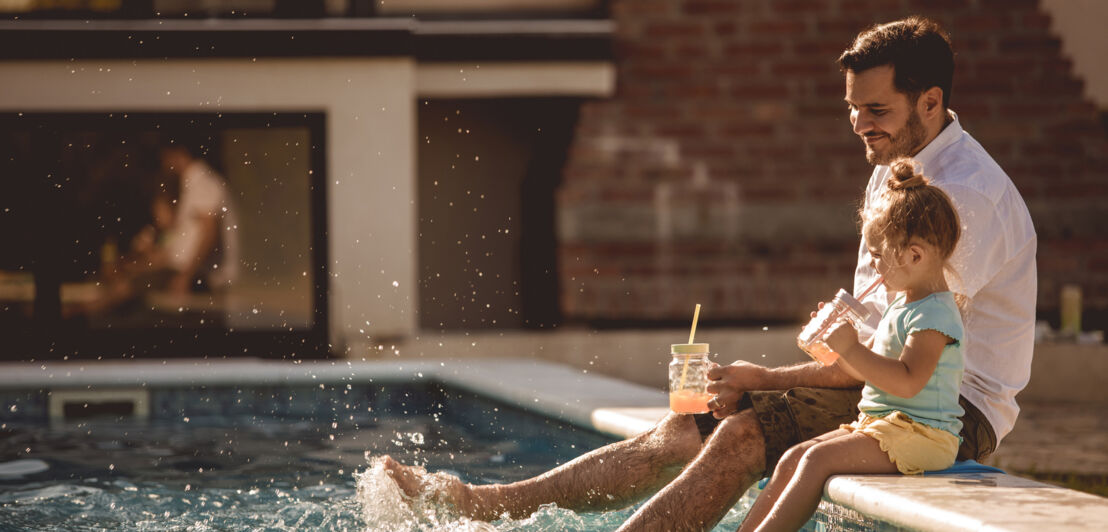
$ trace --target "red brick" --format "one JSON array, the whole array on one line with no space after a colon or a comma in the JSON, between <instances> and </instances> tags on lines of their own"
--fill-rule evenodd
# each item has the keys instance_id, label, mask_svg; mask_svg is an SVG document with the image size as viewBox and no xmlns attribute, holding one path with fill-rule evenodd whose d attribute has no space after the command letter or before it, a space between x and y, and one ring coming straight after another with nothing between
<instances>
[{"instance_id":1,"label":"red brick","mask_svg":"<svg viewBox=\"0 0 1108 532\"><path fill-rule=\"evenodd\" d=\"M1051 21L1051 17L1041 11L1025 12L1020 18L1020 27L1030 29L1045 31L1050 29Z\"/></svg>"},{"instance_id":2,"label":"red brick","mask_svg":"<svg viewBox=\"0 0 1108 532\"><path fill-rule=\"evenodd\" d=\"M664 42L620 41L615 44L615 55L623 60L640 59L646 59L651 60L664 59L668 56L669 48Z\"/></svg>"},{"instance_id":3,"label":"red brick","mask_svg":"<svg viewBox=\"0 0 1108 532\"><path fill-rule=\"evenodd\" d=\"M993 32L994 31L1007 29L1012 26L1012 19L1009 13L1003 10L999 10L994 12L962 16L957 19L957 30L951 28L952 33L978 32L985 31Z\"/></svg>"},{"instance_id":4,"label":"red brick","mask_svg":"<svg viewBox=\"0 0 1108 532\"><path fill-rule=\"evenodd\" d=\"M997 40L994 35L988 34L971 34L958 40L953 46L955 53L960 54L970 52L983 54L988 53L996 53L998 45Z\"/></svg>"},{"instance_id":5,"label":"red brick","mask_svg":"<svg viewBox=\"0 0 1108 532\"><path fill-rule=\"evenodd\" d=\"M625 106L625 112L627 117L644 119L677 120L681 115L679 109L672 105L646 105L630 104Z\"/></svg>"},{"instance_id":6,"label":"red brick","mask_svg":"<svg viewBox=\"0 0 1108 532\"><path fill-rule=\"evenodd\" d=\"M712 48L702 43L680 43L674 49L674 56L680 58L685 61L696 61L711 57L718 57L719 54L715 52Z\"/></svg>"},{"instance_id":7,"label":"red brick","mask_svg":"<svg viewBox=\"0 0 1108 532\"><path fill-rule=\"evenodd\" d=\"M656 38L660 39L671 38L703 38L708 32L705 24L697 22L664 22L661 21L649 23L645 28L644 33L645 38Z\"/></svg>"},{"instance_id":8,"label":"red brick","mask_svg":"<svg viewBox=\"0 0 1108 532\"><path fill-rule=\"evenodd\" d=\"M768 82L763 83L756 83L746 84L734 87L730 93L732 97L744 99L779 99L782 95L787 94L788 89L783 83Z\"/></svg>"},{"instance_id":9,"label":"red brick","mask_svg":"<svg viewBox=\"0 0 1108 532\"><path fill-rule=\"evenodd\" d=\"M1008 10L1012 11L1019 10L1035 10L1038 6L1039 0L979 0L981 7L984 11L989 12L997 10Z\"/></svg>"},{"instance_id":10,"label":"red brick","mask_svg":"<svg viewBox=\"0 0 1108 532\"><path fill-rule=\"evenodd\" d=\"M757 0L720 4L721 0L675 1L617 0L613 5L620 37L616 97L584 104L557 204L605 204L617 209L652 204L654 183L690 179L692 158L708 163L713 180L738 183L746 202L829 201L850 205L870 173L861 145L851 133L842 105L843 82L832 61L857 32L876 20L890 20L912 11L935 17L950 28L959 57L952 102L964 124L1009 173L1036 213L1035 203L1108 199L1107 141L1096 108L1082 96L1083 83L1074 77L1035 2L884 0L833 0L794 6L806 10L804 16L774 16L775 9L790 9L785 3ZM685 301L665 293L676 289L720 304L720 311L748 319L802 315L811 305L812 294L850 281L856 242L701 242L693 249L700 259L667 265L656 261L660 255L686 252L655 247L590 247L582 255L558 259L578 277L562 295L567 316L658 319L687 314L687 309L645 304L649 301ZM1047 292L1064 279L1093 283L1094 259L1105 294L1102 308L1108 308L1108 251L1090 256L1096 246L1107 247L1108 239L1085 239L1073 245L1052 245L1068 228L1056 225L1040 232L1040 249L1059 263L1041 263L1040 284ZM614 135L630 139L671 138L681 143L682 163L673 168L640 148L626 148L607 154L583 148L597 139ZM796 286L775 285L769 272L778 265L823 263L824 272L807 272ZM733 19L710 14L710 9L742 9ZM827 69L808 73L818 61L826 61ZM740 279L728 273L745 267ZM626 283L615 276L635 273ZM704 13L689 15L686 5ZM1051 272L1069 263L1070 270Z\"/></svg>"},{"instance_id":11,"label":"red brick","mask_svg":"<svg viewBox=\"0 0 1108 532\"><path fill-rule=\"evenodd\" d=\"M685 0L681 4L681 9L684 13L692 15L733 16L737 15L743 8L743 2L739 2L731 0Z\"/></svg>"},{"instance_id":12,"label":"red brick","mask_svg":"<svg viewBox=\"0 0 1108 532\"><path fill-rule=\"evenodd\" d=\"M816 20L816 30L815 35L822 36L831 40L842 38L840 53L851 45L854 39L858 33L874 24L873 21L865 18L851 17L822 17ZM842 12L849 12L845 8Z\"/></svg>"},{"instance_id":13,"label":"red brick","mask_svg":"<svg viewBox=\"0 0 1108 532\"><path fill-rule=\"evenodd\" d=\"M751 22L748 26L748 31L753 35L771 36L781 38L792 35L803 35L807 30L808 26L803 20L793 19L784 19L779 18L775 19Z\"/></svg>"},{"instance_id":14,"label":"red brick","mask_svg":"<svg viewBox=\"0 0 1108 532\"><path fill-rule=\"evenodd\" d=\"M718 21L713 24L713 30L717 35L724 36L734 35L737 30L737 23L733 20L726 20L722 21Z\"/></svg>"},{"instance_id":15,"label":"red brick","mask_svg":"<svg viewBox=\"0 0 1108 532\"><path fill-rule=\"evenodd\" d=\"M827 0L774 0L770 4L775 12L781 15L790 16L796 16L808 13L814 13L823 14L828 10L829 4Z\"/></svg>"},{"instance_id":16,"label":"red brick","mask_svg":"<svg viewBox=\"0 0 1108 532\"><path fill-rule=\"evenodd\" d=\"M837 39L831 39L821 36L823 38L810 39L806 38L802 39L792 39L791 43L793 51L802 56L812 58L825 58L826 62L834 65L838 57L845 48L844 43Z\"/></svg>"},{"instance_id":17,"label":"red brick","mask_svg":"<svg viewBox=\"0 0 1108 532\"><path fill-rule=\"evenodd\" d=\"M1049 97L1053 98L1070 97L1080 97L1084 89L1084 84L1083 80L1071 78L1051 77L1052 78L1032 79L1018 79L1016 85L1019 90L1027 94L1037 97Z\"/></svg>"},{"instance_id":18,"label":"red brick","mask_svg":"<svg viewBox=\"0 0 1108 532\"><path fill-rule=\"evenodd\" d=\"M1024 58L1019 58L1000 56L987 56L974 60L965 62L962 72L956 71L956 77L963 72L966 77L994 77L998 76L1007 77L1021 74L1026 75L1028 68L1035 65Z\"/></svg>"},{"instance_id":19,"label":"red brick","mask_svg":"<svg viewBox=\"0 0 1108 532\"><path fill-rule=\"evenodd\" d=\"M1060 41L1056 38L1047 35L1037 34L1031 34L1027 35L1009 36L1000 39L998 43L998 50L1003 53L1031 53L1053 55L1057 55L1061 48Z\"/></svg>"},{"instance_id":20,"label":"red brick","mask_svg":"<svg viewBox=\"0 0 1108 532\"><path fill-rule=\"evenodd\" d=\"M975 98L986 97L994 97L998 94L1011 93L1014 91L1014 79L984 78L979 77L957 82L952 89L952 99L956 94L971 95Z\"/></svg>"},{"instance_id":21,"label":"red brick","mask_svg":"<svg viewBox=\"0 0 1108 532\"><path fill-rule=\"evenodd\" d=\"M728 137L765 137L773 134L774 129L770 124L754 122L755 121L746 121L739 123L731 123L723 127L721 132Z\"/></svg>"},{"instance_id":22,"label":"red brick","mask_svg":"<svg viewBox=\"0 0 1108 532\"><path fill-rule=\"evenodd\" d=\"M909 3L910 12L932 17L933 18L939 18L939 14L951 11L959 12L965 9L971 2L968 0L911 0ZM944 27L949 26L944 23Z\"/></svg>"},{"instance_id":23,"label":"red brick","mask_svg":"<svg viewBox=\"0 0 1108 532\"><path fill-rule=\"evenodd\" d=\"M814 77L838 75L838 68L832 61L823 61L816 59L805 59L803 60L794 60L782 61L772 64L770 70L773 75L791 78L794 77L806 77L810 76Z\"/></svg>"},{"instance_id":24,"label":"red brick","mask_svg":"<svg viewBox=\"0 0 1108 532\"><path fill-rule=\"evenodd\" d=\"M623 19L671 16L676 13L675 3L671 0L613 0L611 7L611 13L614 19L619 20Z\"/></svg>"},{"instance_id":25,"label":"red brick","mask_svg":"<svg viewBox=\"0 0 1108 532\"><path fill-rule=\"evenodd\" d=\"M686 79L692 75L695 70L695 66L687 62L673 61L652 61L648 62L639 62L628 66L626 71L628 75L635 77L649 78L659 80L674 82L680 81Z\"/></svg>"},{"instance_id":26,"label":"red brick","mask_svg":"<svg viewBox=\"0 0 1108 532\"><path fill-rule=\"evenodd\" d=\"M718 143L697 142L685 146L682 151L683 157L691 159L717 158L726 160L735 156L735 148L733 144L727 143Z\"/></svg>"},{"instance_id":27,"label":"red brick","mask_svg":"<svg viewBox=\"0 0 1108 532\"><path fill-rule=\"evenodd\" d=\"M762 58L766 56L776 56L784 53L784 44L779 41L747 41L749 42L731 43L724 46L723 51L726 56L751 56L757 58Z\"/></svg>"},{"instance_id":28,"label":"red brick","mask_svg":"<svg viewBox=\"0 0 1108 532\"><path fill-rule=\"evenodd\" d=\"M668 122L653 128L655 133L664 137L675 137L683 139L703 139L707 136L704 127L699 124L685 124Z\"/></svg>"}]
</instances>

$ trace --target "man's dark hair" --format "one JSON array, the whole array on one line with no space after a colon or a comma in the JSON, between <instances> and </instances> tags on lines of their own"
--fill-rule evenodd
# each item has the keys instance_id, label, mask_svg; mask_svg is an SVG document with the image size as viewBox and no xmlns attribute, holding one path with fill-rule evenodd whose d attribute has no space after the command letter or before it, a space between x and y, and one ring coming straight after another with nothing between
<instances>
[{"instance_id":1,"label":"man's dark hair","mask_svg":"<svg viewBox=\"0 0 1108 532\"><path fill-rule=\"evenodd\" d=\"M875 25L859 33L851 46L840 55L837 63L844 72L848 70L857 73L876 67L888 65L894 68L894 87L899 91L907 94L914 104L922 92L936 86L943 91L943 107L948 109L954 68L954 54L951 47L949 36L936 21L918 16L911 17L884 24Z\"/></svg>"}]
</instances>

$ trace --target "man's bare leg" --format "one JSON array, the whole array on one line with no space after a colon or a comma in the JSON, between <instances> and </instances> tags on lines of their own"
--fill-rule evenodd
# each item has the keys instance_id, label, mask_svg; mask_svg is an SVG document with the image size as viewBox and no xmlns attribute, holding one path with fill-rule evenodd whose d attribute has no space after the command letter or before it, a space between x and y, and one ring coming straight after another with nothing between
<instances>
[{"instance_id":1,"label":"man's bare leg","mask_svg":"<svg viewBox=\"0 0 1108 532\"><path fill-rule=\"evenodd\" d=\"M641 507L619 530L624 531L699 531L709 529L717 523L755 481L761 477L765 467L764 438L760 424L752 411L748 409L728 417L718 426L701 451L682 473Z\"/></svg>"},{"instance_id":2,"label":"man's bare leg","mask_svg":"<svg viewBox=\"0 0 1108 532\"><path fill-rule=\"evenodd\" d=\"M506 513L516 518L529 516L543 504L554 503L560 507L580 511L600 511L626 507L657 490L671 481L701 448L700 436L692 416L670 414L652 429L632 438L596 449L537 477L505 485L468 485L456 480L441 480L434 484L446 493L440 493L465 516L481 520L493 520ZM407 495L414 496L420 493L428 481L428 477L416 468L401 465L386 457L385 467Z\"/></svg>"}]
</instances>

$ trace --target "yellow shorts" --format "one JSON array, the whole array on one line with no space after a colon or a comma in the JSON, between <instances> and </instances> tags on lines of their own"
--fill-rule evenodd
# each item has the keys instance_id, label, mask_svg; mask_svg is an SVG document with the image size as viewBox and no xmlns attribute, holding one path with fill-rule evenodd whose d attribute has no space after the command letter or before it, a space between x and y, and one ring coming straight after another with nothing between
<instances>
[{"instance_id":1,"label":"yellow shorts","mask_svg":"<svg viewBox=\"0 0 1108 532\"><path fill-rule=\"evenodd\" d=\"M882 450L888 454L891 462L895 463L898 470L904 474L917 474L927 471L946 469L954 463L960 443L959 437L947 431L935 428L914 421L906 415L897 411L880 418L874 418L862 412L854 423L841 425L840 428L852 431L858 431L877 440Z\"/></svg>"}]
</instances>

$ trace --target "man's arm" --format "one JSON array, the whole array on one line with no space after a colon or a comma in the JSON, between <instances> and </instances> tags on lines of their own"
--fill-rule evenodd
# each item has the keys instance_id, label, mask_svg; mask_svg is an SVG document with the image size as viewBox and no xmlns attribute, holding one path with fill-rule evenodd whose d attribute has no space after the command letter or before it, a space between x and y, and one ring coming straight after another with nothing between
<instances>
[{"instance_id":1,"label":"man's arm","mask_svg":"<svg viewBox=\"0 0 1108 532\"><path fill-rule=\"evenodd\" d=\"M715 418L720 419L737 411L738 402L745 392L759 390L785 390L798 387L848 388L860 386L861 382L836 365L826 366L814 361L785 367L769 368L742 361L737 361L728 366L718 366L709 370L708 377L712 382L708 385L707 391L718 395L710 404Z\"/></svg>"},{"instance_id":2,"label":"man's arm","mask_svg":"<svg viewBox=\"0 0 1108 532\"><path fill-rule=\"evenodd\" d=\"M205 260L209 258L218 241L219 221L217 214L198 215L198 230L202 233L196 244L195 252L189 259L185 267L171 278L169 289L171 293L179 295L186 294L191 289L189 285L196 277Z\"/></svg>"}]
</instances>

